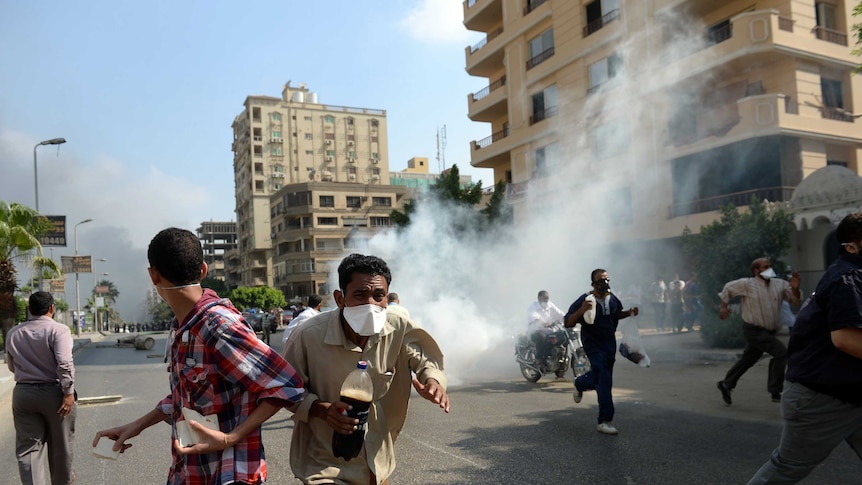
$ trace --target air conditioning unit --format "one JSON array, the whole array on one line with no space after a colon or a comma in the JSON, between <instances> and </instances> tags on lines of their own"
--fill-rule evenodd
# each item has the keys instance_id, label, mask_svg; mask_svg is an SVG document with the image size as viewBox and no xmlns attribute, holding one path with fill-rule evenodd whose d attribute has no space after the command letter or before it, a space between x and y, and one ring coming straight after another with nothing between
<instances>
[{"instance_id":1,"label":"air conditioning unit","mask_svg":"<svg viewBox=\"0 0 862 485\"><path fill-rule=\"evenodd\" d=\"M325 144L327 145L331 145L333 141L334 140L331 140L327 139L326 141L325 139Z\"/></svg>"},{"instance_id":2,"label":"air conditioning unit","mask_svg":"<svg viewBox=\"0 0 862 485\"><path fill-rule=\"evenodd\" d=\"M354 141L349 141L347 142L348 146L352 146L350 147L354 146Z\"/></svg>"},{"instance_id":3,"label":"air conditioning unit","mask_svg":"<svg viewBox=\"0 0 862 485\"><path fill-rule=\"evenodd\" d=\"M356 174L348 174L348 180L351 181L351 182L356 180Z\"/></svg>"},{"instance_id":4,"label":"air conditioning unit","mask_svg":"<svg viewBox=\"0 0 862 485\"><path fill-rule=\"evenodd\" d=\"M375 174L371 176L371 179L374 181L379 181L381 175Z\"/></svg>"},{"instance_id":5,"label":"air conditioning unit","mask_svg":"<svg viewBox=\"0 0 862 485\"><path fill-rule=\"evenodd\" d=\"M271 138L271 143L283 143L283 139L281 138Z\"/></svg>"},{"instance_id":6,"label":"air conditioning unit","mask_svg":"<svg viewBox=\"0 0 862 485\"><path fill-rule=\"evenodd\" d=\"M328 164L329 163L333 161L333 158L328 156L326 158L325 156L325 160Z\"/></svg>"},{"instance_id":7,"label":"air conditioning unit","mask_svg":"<svg viewBox=\"0 0 862 485\"><path fill-rule=\"evenodd\" d=\"M273 172L272 175L275 178L284 178L285 176L286 175L282 172Z\"/></svg>"},{"instance_id":8,"label":"air conditioning unit","mask_svg":"<svg viewBox=\"0 0 862 485\"><path fill-rule=\"evenodd\" d=\"M355 158L351 157L347 159L349 163L353 163L355 162Z\"/></svg>"},{"instance_id":9,"label":"air conditioning unit","mask_svg":"<svg viewBox=\"0 0 862 485\"><path fill-rule=\"evenodd\" d=\"M374 158L376 159L371 159L371 160L373 164L377 164L379 163L379 159L378 159Z\"/></svg>"}]
</instances>

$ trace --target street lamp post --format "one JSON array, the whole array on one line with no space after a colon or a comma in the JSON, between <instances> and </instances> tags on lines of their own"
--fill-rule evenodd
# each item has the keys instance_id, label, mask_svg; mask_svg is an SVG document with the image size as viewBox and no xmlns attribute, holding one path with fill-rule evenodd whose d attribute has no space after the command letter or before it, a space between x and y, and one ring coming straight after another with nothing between
<instances>
[{"instance_id":1,"label":"street lamp post","mask_svg":"<svg viewBox=\"0 0 862 485\"><path fill-rule=\"evenodd\" d=\"M67 142L64 138L55 138L43 141L35 145L33 150L34 170L35 205L36 212L39 213L38 179L37 166L37 147L45 145L59 145ZM39 266L38 283L38 291L42 291L43 273L43 269Z\"/></svg>"},{"instance_id":2,"label":"street lamp post","mask_svg":"<svg viewBox=\"0 0 862 485\"><path fill-rule=\"evenodd\" d=\"M101 262L105 262L108 260L105 258L100 258L98 260L93 258L92 265L94 282L93 297L94 298L93 303L95 308L96 298L98 296L97 287L98 283L97 278L98 273L96 272L95 265L97 261ZM98 316L98 311L94 309L94 330L99 331ZM109 273L104 273L105 276Z\"/></svg>"},{"instance_id":3,"label":"street lamp post","mask_svg":"<svg viewBox=\"0 0 862 485\"><path fill-rule=\"evenodd\" d=\"M79 278L79 274L76 270L75 274L76 276L76 320L80 318L80 297ZM82 224L88 223L93 221L95 219L89 218L77 223L74 227L74 242L75 256L77 257L78 253L77 230L78 226ZM74 321L75 335L80 337L80 330L79 321Z\"/></svg>"}]
</instances>

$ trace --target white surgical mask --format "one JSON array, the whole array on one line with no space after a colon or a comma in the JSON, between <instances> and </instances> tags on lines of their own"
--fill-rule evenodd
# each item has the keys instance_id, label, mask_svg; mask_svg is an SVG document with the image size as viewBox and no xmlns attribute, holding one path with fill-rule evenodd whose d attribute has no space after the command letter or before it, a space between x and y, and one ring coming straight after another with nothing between
<instances>
[{"instance_id":1,"label":"white surgical mask","mask_svg":"<svg viewBox=\"0 0 862 485\"><path fill-rule=\"evenodd\" d=\"M357 306L349 307L345 306L342 310L342 314L344 318L353 330L353 331L362 336L369 336L377 334L381 332L387 319L386 310L378 305L366 304Z\"/></svg>"},{"instance_id":2,"label":"white surgical mask","mask_svg":"<svg viewBox=\"0 0 862 485\"><path fill-rule=\"evenodd\" d=\"M544 301L539 303L542 309L547 309L549 307L549 303Z\"/></svg>"},{"instance_id":3,"label":"white surgical mask","mask_svg":"<svg viewBox=\"0 0 862 485\"><path fill-rule=\"evenodd\" d=\"M166 302L165 298L161 296L158 290L174 290L197 286L201 286L201 283L194 283L192 284L179 285L170 287L166 287L154 285L154 288L156 288L156 293L163 302Z\"/></svg>"},{"instance_id":4,"label":"white surgical mask","mask_svg":"<svg viewBox=\"0 0 862 485\"><path fill-rule=\"evenodd\" d=\"M771 267L766 270L761 272L760 276L768 280L776 276L775 270Z\"/></svg>"}]
</instances>

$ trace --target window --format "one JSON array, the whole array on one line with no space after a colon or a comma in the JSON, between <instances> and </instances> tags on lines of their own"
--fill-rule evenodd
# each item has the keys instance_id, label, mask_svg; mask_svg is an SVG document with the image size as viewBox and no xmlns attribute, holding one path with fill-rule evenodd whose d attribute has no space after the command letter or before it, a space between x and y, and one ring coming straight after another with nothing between
<instances>
[{"instance_id":1,"label":"window","mask_svg":"<svg viewBox=\"0 0 862 485\"><path fill-rule=\"evenodd\" d=\"M347 173L350 174L354 174L354 176L357 172L357 170L355 166L352 166L347 168Z\"/></svg>"},{"instance_id":2,"label":"window","mask_svg":"<svg viewBox=\"0 0 862 485\"><path fill-rule=\"evenodd\" d=\"M273 145L272 147L271 145L271 155L274 156L283 156L283 149L282 147L277 145Z\"/></svg>"},{"instance_id":3,"label":"window","mask_svg":"<svg viewBox=\"0 0 862 485\"><path fill-rule=\"evenodd\" d=\"M378 127L379 123L379 121L375 119L372 119L371 122L371 126L374 127Z\"/></svg>"},{"instance_id":4,"label":"window","mask_svg":"<svg viewBox=\"0 0 862 485\"><path fill-rule=\"evenodd\" d=\"M319 197L319 203L320 207L328 207L330 208L334 207L334 196L328 195L322 195L320 196Z\"/></svg>"},{"instance_id":5,"label":"window","mask_svg":"<svg viewBox=\"0 0 862 485\"><path fill-rule=\"evenodd\" d=\"M371 158L375 160L378 160L379 158L379 154L377 153L371 153Z\"/></svg>"},{"instance_id":6,"label":"window","mask_svg":"<svg viewBox=\"0 0 862 485\"><path fill-rule=\"evenodd\" d=\"M263 191L264 189L264 184L262 180L256 180L255 183L255 190L258 191Z\"/></svg>"},{"instance_id":7,"label":"window","mask_svg":"<svg viewBox=\"0 0 862 485\"><path fill-rule=\"evenodd\" d=\"M831 107L844 108L843 100L842 85L841 81L826 79L821 78L821 92L823 103L827 107Z\"/></svg>"},{"instance_id":8,"label":"window","mask_svg":"<svg viewBox=\"0 0 862 485\"><path fill-rule=\"evenodd\" d=\"M348 154L348 158L355 158L356 156L356 152L354 151L348 151L347 154Z\"/></svg>"},{"instance_id":9,"label":"window","mask_svg":"<svg viewBox=\"0 0 862 485\"><path fill-rule=\"evenodd\" d=\"M827 160L827 166L833 166L831 165L840 166L847 168L848 166L848 162L839 161L831 160Z\"/></svg>"},{"instance_id":10,"label":"window","mask_svg":"<svg viewBox=\"0 0 862 485\"><path fill-rule=\"evenodd\" d=\"M325 123L334 123L335 119L334 116L330 115L325 115L324 118L323 117Z\"/></svg>"},{"instance_id":11,"label":"window","mask_svg":"<svg viewBox=\"0 0 862 485\"><path fill-rule=\"evenodd\" d=\"M554 143L547 145L536 150L534 154L536 166L536 174L540 176L546 176L557 172L560 165L560 156L559 143L555 142Z\"/></svg>"},{"instance_id":12,"label":"window","mask_svg":"<svg viewBox=\"0 0 862 485\"><path fill-rule=\"evenodd\" d=\"M590 87L588 92L592 93L599 89L599 87L615 79L618 79L622 73L623 64L621 56L618 52L611 55L589 66Z\"/></svg>"},{"instance_id":13,"label":"window","mask_svg":"<svg viewBox=\"0 0 862 485\"><path fill-rule=\"evenodd\" d=\"M284 169L282 165L278 164L274 164L276 165L273 165L273 171L279 173L283 173Z\"/></svg>"},{"instance_id":14,"label":"window","mask_svg":"<svg viewBox=\"0 0 862 485\"><path fill-rule=\"evenodd\" d=\"M380 169L376 167L375 167L373 168L372 169L372 174L375 175L380 175Z\"/></svg>"},{"instance_id":15,"label":"window","mask_svg":"<svg viewBox=\"0 0 862 485\"><path fill-rule=\"evenodd\" d=\"M389 217L370 217L370 225L373 227L387 227L391 226L391 222Z\"/></svg>"},{"instance_id":16,"label":"window","mask_svg":"<svg viewBox=\"0 0 862 485\"><path fill-rule=\"evenodd\" d=\"M310 116L304 116L304 120L307 121L312 121L312 117Z\"/></svg>"},{"instance_id":17,"label":"window","mask_svg":"<svg viewBox=\"0 0 862 485\"><path fill-rule=\"evenodd\" d=\"M347 125L349 126L353 126L354 124L354 120L352 117L348 117L346 120Z\"/></svg>"},{"instance_id":18,"label":"window","mask_svg":"<svg viewBox=\"0 0 862 485\"><path fill-rule=\"evenodd\" d=\"M373 197L372 200L372 204L375 206L380 206L391 207L391 198L389 197Z\"/></svg>"},{"instance_id":19,"label":"window","mask_svg":"<svg viewBox=\"0 0 862 485\"><path fill-rule=\"evenodd\" d=\"M257 162L254 165L254 170L256 174L263 174L263 163Z\"/></svg>"},{"instance_id":20,"label":"window","mask_svg":"<svg viewBox=\"0 0 862 485\"><path fill-rule=\"evenodd\" d=\"M361 206L361 198L357 196L347 196L346 199L346 204L348 208L360 208Z\"/></svg>"},{"instance_id":21,"label":"window","mask_svg":"<svg viewBox=\"0 0 862 485\"><path fill-rule=\"evenodd\" d=\"M279 183L273 183L273 189L277 191L278 190L283 186Z\"/></svg>"},{"instance_id":22,"label":"window","mask_svg":"<svg viewBox=\"0 0 862 485\"><path fill-rule=\"evenodd\" d=\"M313 137L312 133L305 133L304 136L305 139L308 140L312 140L313 138Z\"/></svg>"},{"instance_id":23,"label":"window","mask_svg":"<svg viewBox=\"0 0 862 485\"><path fill-rule=\"evenodd\" d=\"M530 124L534 124L547 118L556 115L558 110L557 89L555 85L554 85L547 88L541 92L537 93L532 96L532 115L530 118Z\"/></svg>"},{"instance_id":24,"label":"window","mask_svg":"<svg viewBox=\"0 0 862 485\"><path fill-rule=\"evenodd\" d=\"M595 154L598 159L603 159L617 156L627 151L629 142L628 139L628 126L626 120L622 119L618 119L595 128L594 139Z\"/></svg>"},{"instance_id":25,"label":"window","mask_svg":"<svg viewBox=\"0 0 862 485\"><path fill-rule=\"evenodd\" d=\"M253 121L261 121L261 109L258 107L253 107L252 110L252 115Z\"/></svg>"},{"instance_id":26,"label":"window","mask_svg":"<svg viewBox=\"0 0 862 485\"><path fill-rule=\"evenodd\" d=\"M815 2L816 10L816 22L817 26L835 30L837 29L837 15L836 6L832 4L823 2Z\"/></svg>"},{"instance_id":27,"label":"window","mask_svg":"<svg viewBox=\"0 0 862 485\"><path fill-rule=\"evenodd\" d=\"M306 150L305 153L307 155L313 155L313 150Z\"/></svg>"},{"instance_id":28,"label":"window","mask_svg":"<svg viewBox=\"0 0 862 485\"><path fill-rule=\"evenodd\" d=\"M529 59L526 68L530 69L541 63L554 55L554 48L553 29L552 28L543 32L539 35L529 40Z\"/></svg>"},{"instance_id":29,"label":"window","mask_svg":"<svg viewBox=\"0 0 862 485\"><path fill-rule=\"evenodd\" d=\"M279 122L281 121L281 117L280 113L271 113L271 120L275 122Z\"/></svg>"},{"instance_id":30,"label":"window","mask_svg":"<svg viewBox=\"0 0 862 485\"><path fill-rule=\"evenodd\" d=\"M585 37L599 30L609 23L615 20L619 17L619 0L595 0L585 6L587 24L585 25L583 33Z\"/></svg>"},{"instance_id":31,"label":"window","mask_svg":"<svg viewBox=\"0 0 862 485\"><path fill-rule=\"evenodd\" d=\"M279 139L283 137L282 136L280 129L279 131L273 130L271 136L273 138Z\"/></svg>"},{"instance_id":32,"label":"window","mask_svg":"<svg viewBox=\"0 0 862 485\"><path fill-rule=\"evenodd\" d=\"M326 150L325 153L326 156L334 157L336 153L335 150Z\"/></svg>"},{"instance_id":33,"label":"window","mask_svg":"<svg viewBox=\"0 0 862 485\"><path fill-rule=\"evenodd\" d=\"M338 221L337 222L337 217L318 217L317 220L317 224L320 225L337 225Z\"/></svg>"},{"instance_id":34,"label":"window","mask_svg":"<svg viewBox=\"0 0 862 485\"><path fill-rule=\"evenodd\" d=\"M732 26L729 19L728 19L711 26L707 28L707 41L708 45L714 45L726 41L732 37Z\"/></svg>"},{"instance_id":35,"label":"window","mask_svg":"<svg viewBox=\"0 0 862 485\"><path fill-rule=\"evenodd\" d=\"M342 250L342 243L341 239L333 238L317 238L315 241L315 245L316 249L321 250Z\"/></svg>"}]
</instances>

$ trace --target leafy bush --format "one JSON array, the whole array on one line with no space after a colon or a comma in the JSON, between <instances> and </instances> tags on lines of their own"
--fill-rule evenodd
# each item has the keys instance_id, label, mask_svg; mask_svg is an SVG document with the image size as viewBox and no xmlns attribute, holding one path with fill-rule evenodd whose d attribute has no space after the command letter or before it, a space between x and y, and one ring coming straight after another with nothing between
<instances>
[{"instance_id":1,"label":"leafy bush","mask_svg":"<svg viewBox=\"0 0 862 485\"><path fill-rule=\"evenodd\" d=\"M717 348L741 348L745 346L745 341L742 334L742 320L739 315L733 314L726 320L720 320L716 312L703 312L701 322L701 338L707 346Z\"/></svg>"}]
</instances>

